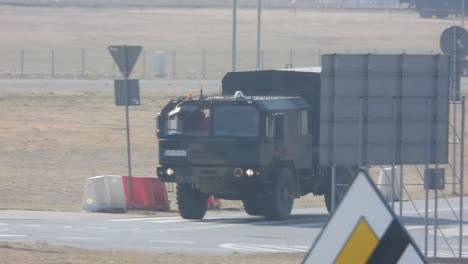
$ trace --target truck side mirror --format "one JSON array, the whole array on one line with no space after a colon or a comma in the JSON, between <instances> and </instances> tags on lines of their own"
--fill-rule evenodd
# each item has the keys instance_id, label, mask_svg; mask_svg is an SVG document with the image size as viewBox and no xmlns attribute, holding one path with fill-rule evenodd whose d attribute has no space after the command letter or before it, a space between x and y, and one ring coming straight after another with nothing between
<instances>
[{"instance_id":1,"label":"truck side mirror","mask_svg":"<svg viewBox=\"0 0 468 264\"><path fill-rule=\"evenodd\" d=\"M274 131L274 139L277 140L283 140L284 136L284 115L282 114L275 114L274 117L275 130Z\"/></svg>"},{"instance_id":2,"label":"truck side mirror","mask_svg":"<svg viewBox=\"0 0 468 264\"><path fill-rule=\"evenodd\" d=\"M161 122L160 118L161 120L161 113L158 113L156 117L156 136L158 139L161 135L161 131L160 130L161 126L160 122Z\"/></svg>"}]
</instances>

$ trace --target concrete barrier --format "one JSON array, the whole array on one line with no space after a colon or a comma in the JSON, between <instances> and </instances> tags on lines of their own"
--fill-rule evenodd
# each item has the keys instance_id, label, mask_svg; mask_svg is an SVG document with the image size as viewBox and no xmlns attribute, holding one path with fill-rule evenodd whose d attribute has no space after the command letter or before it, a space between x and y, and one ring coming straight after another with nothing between
<instances>
[{"instance_id":1,"label":"concrete barrier","mask_svg":"<svg viewBox=\"0 0 468 264\"><path fill-rule=\"evenodd\" d=\"M117 212L126 210L125 198L121 176L111 175L103 175L101 176L97 176L86 179L85 184L84 192L82 202L82 210L94 212Z\"/></svg>"}]
</instances>

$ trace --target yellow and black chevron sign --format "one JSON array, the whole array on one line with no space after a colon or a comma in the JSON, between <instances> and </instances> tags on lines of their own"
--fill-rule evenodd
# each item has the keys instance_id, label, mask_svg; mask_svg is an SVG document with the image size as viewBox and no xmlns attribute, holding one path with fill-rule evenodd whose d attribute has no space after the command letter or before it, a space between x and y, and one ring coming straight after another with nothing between
<instances>
[{"instance_id":1,"label":"yellow and black chevron sign","mask_svg":"<svg viewBox=\"0 0 468 264\"><path fill-rule=\"evenodd\" d=\"M360 172L351 186L348 192L338 208L320 234L303 261L304 264L316 263L355 264L368 263L372 264L409 263L428 263L406 230L401 224L393 212L388 206L366 173Z\"/></svg>"}]
</instances>

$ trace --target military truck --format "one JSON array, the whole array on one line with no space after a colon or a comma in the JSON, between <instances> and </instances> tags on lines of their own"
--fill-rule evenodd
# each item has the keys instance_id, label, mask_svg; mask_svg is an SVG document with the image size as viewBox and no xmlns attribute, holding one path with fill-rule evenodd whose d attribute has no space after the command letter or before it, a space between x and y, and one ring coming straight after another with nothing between
<instances>
[{"instance_id":1,"label":"military truck","mask_svg":"<svg viewBox=\"0 0 468 264\"><path fill-rule=\"evenodd\" d=\"M462 14L462 8L464 0L400 0L400 3L408 3L410 8L414 8L419 14L423 18L430 18L434 16L438 18L446 18L452 14L457 16ZM467 3L465 1L465 13L468 9Z\"/></svg>"},{"instance_id":2,"label":"military truck","mask_svg":"<svg viewBox=\"0 0 468 264\"><path fill-rule=\"evenodd\" d=\"M163 182L176 182L177 201L181 216L186 219L202 219L207 211L207 198L211 195L222 199L241 200L247 213L251 215L264 216L268 219L280 220L287 219L290 215L294 199L307 194L324 195L327 208L331 209L330 167L319 166L320 76L320 67L295 70L273 70L227 73L222 81L222 96L191 96L170 101L158 114L159 166L156 173ZM336 167L337 188L346 188L346 184L351 182L356 167ZM336 191L335 202L341 199L345 190Z\"/></svg>"}]
</instances>

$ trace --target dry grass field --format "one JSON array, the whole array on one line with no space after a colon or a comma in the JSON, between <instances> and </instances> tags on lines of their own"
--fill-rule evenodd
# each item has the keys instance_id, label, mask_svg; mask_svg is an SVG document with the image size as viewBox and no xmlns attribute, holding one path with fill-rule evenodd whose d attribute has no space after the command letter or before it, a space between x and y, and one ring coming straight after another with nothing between
<instances>
[{"instance_id":1,"label":"dry grass field","mask_svg":"<svg viewBox=\"0 0 468 264\"><path fill-rule=\"evenodd\" d=\"M123 109L114 106L111 81L96 82L105 89L93 88L96 83L86 81L50 82L45 80L15 81L0 81L0 167L0 208L78 211L80 207L84 179L91 176L106 174L126 175L126 153ZM88 62L90 71L103 72L110 68L111 59L106 50L107 45L120 43L137 44L156 50L177 49L184 59L178 64L189 70L198 70L199 51L205 49L220 55L208 63L210 71L222 73L230 68L230 9L178 9L156 8L133 9L19 7L2 7L0 13L2 48L0 52L0 72L8 72L17 66L17 49L46 51L52 48L64 51L65 61L60 61L60 53L57 53L57 69L73 68L73 57L67 51L86 49L94 56ZM457 22L453 20L420 19L412 12L324 10L301 10L296 17L284 10L265 10L263 38L266 68L280 67L289 62L289 49L295 49L295 66L317 65L317 50L333 52L353 51L368 52L417 52L438 51L439 36L444 28ZM194 81L190 84L184 83L159 82L142 84L143 106L132 108L131 117L134 175L154 175L157 162L157 148L154 119L157 112L171 97L184 95L187 90L198 91L202 84L210 92L216 91L220 83L212 82ZM241 69L254 69L255 29L255 10L241 9L239 13L239 63ZM309 195L297 201L295 206L323 205L323 198ZM27 62L34 67L44 67L41 57L31 57ZM422 197L422 186L410 186L415 198ZM241 205L235 202L227 202L224 207L240 209Z\"/></svg>"},{"instance_id":2,"label":"dry grass field","mask_svg":"<svg viewBox=\"0 0 468 264\"><path fill-rule=\"evenodd\" d=\"M284 254L240 254L212 256L165 253L120 252L112 252L88 250L66 247L52 246L42 243L29 244L17 243L4 243L0 242L0 264L22 263L25 264L60 264L64 263L75 264L86 264L90 263L129 264L135 263L144 264L150 264L170 263L177 264L182 263L205 264L258 264L262 263L281 264L288 264L299 263L302 259L304 254L296 253Z\"/></svg>"}]
</instances>

